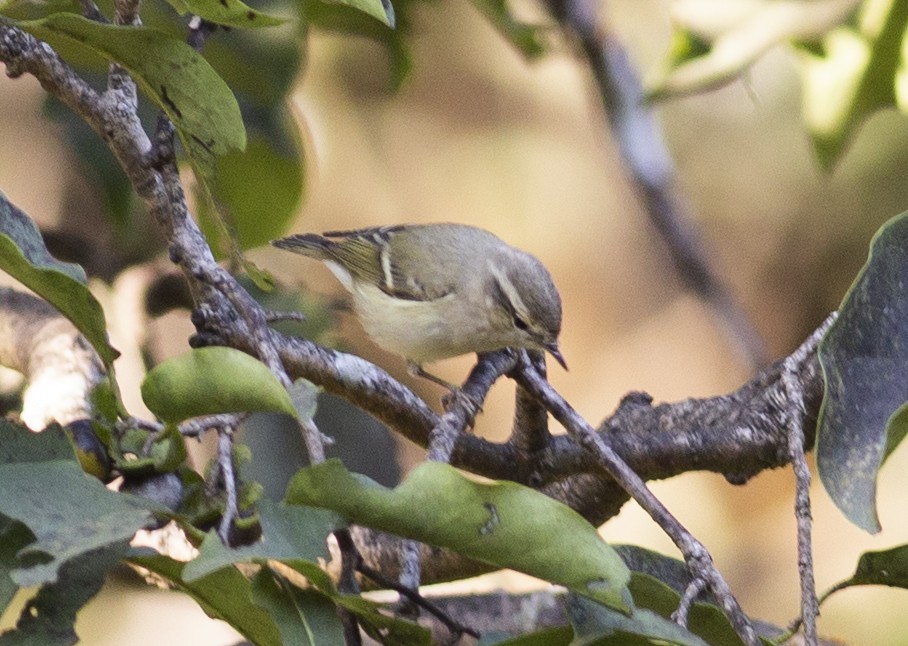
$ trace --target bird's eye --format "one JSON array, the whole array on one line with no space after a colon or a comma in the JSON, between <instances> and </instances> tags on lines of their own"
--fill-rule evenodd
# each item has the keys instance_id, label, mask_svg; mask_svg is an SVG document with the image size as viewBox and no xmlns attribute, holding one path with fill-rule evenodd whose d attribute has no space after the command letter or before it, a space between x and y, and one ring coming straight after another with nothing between
<instances>
[{"instance_id":1,"label":"bird's eye","mask_svg":"<svg viewBox=\"0 0 908 646\"><path fill-rule=\"evenodd\" d=\"M515 314L513 318L513 324L518 330L525 331L528 329L527 323L519 316Z\"/></svg>"}]
</instances>

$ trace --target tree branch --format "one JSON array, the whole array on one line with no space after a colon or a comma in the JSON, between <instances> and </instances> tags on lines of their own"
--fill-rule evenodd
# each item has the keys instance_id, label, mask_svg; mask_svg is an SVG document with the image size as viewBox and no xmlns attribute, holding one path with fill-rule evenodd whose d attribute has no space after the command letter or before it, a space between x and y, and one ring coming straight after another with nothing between
<instances>
[{"instance_id":1,"label":"tree branch","mask_svg":"<svg viewBox=\"0 0 908 646\"><path fill-rule=\"evenodd\" d=\"M105 376L104 366L93 349L71 322L43 299L8 288L0 288L0 364L20 372L26 377L28 384L23 396L22 421L33 430L40 431L53 421L65 426L77 420L92 418L90 392Z\"/></svg>"},{"instance_id":2,"label":"tree branch","mask_svg":"<svg viewBox=\"0 0 908 646\"><path fill-rule=\"evenodd\" d=\"M769 353L764 342L741 306L713 269L701 233L674 184L674 165L652 107L647 104L640 78L616 35L601 29L598 12L600 5L589 0L547 0L550 10L568 32L576 35L594 75L611 129L630 177L642 200L646 213L666 244L670 256L681 279L687 287L707 303L724 323L740 352L754 368L766 365Z\"/></svg>"}]
</instances>

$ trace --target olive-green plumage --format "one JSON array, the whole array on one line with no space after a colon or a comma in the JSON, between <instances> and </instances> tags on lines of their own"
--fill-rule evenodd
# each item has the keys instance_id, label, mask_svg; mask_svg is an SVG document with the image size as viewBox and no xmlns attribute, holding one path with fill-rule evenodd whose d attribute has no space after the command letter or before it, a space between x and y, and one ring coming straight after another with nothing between
<instances>
[{"instance_id":1,"label":"olive-green plumage","mask_svg":"<svg viewBox=\"0 0 908 646\"><path fill-rule=\"evenodd\" d=\"M466 225L442 224L406 225L290 236L273 242L275 246L324 261L353 295L354 307L364 327L377 344L418 363L469 353L517 347L548 351L564 366L557 344L562 315L560 296L547 270L534 256L512 247L487 231Z\"/></svg>"}]
</instances>

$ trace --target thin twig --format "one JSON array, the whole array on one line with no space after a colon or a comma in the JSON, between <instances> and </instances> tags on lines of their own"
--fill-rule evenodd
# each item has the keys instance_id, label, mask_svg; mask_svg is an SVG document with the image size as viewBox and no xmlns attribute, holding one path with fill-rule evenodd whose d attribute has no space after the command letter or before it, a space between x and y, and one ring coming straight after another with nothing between
<instances>
[{"instance_id":1,"label":"thin twig","mask_svg":"<svg viewBox=\"0 0 908 646\"><path fill-rule=\"evenodd\" d=\"M522 387L518 386L515 395L515 408L514 421L511 435L508 441L516 447L519 452L530 455L535 454L547 447L552 438L548 426L548 411ZM546 378L546 368L544 355L536 350L527 353L538 373Z\"/></svg>"},{"instance_id":2,"label":"thin twig","mask_svg":"<svg viewBox=\"0 0 908 646\"><path fill-rule=\"evenodd\" d=\"M108 23L110 22L104 14L100 10L94 0L80 0L82 15L90 20L101 23Z\"/></svg>"},{"instance_id":3,"label":"thin twig","mask_svg":"<svg viewBox=\"0 0 908 646\"><path fill-rule=\"evenodd\" d=\"M428 460L450 463L460 437L464 434L465 430L473 425L479 406L484 402L490 388L497 379L508 372L515 365L516 357L508 350L479 354L477 363L471 371L460 390L459 396L452 398L451 403L430 432L428 446Z\"/></svg>"},{"instance_id":4,"label":"thin twig","mask_svg":"<svg viewBox=\"0 0 908 646\"><path fill-rule=\"evenodd\" d=\"M114 0L114 6L115 10L114 17L115 24L122 25L140 25L141 21L140 16L141 0Z\"/></svg>"},{"instance_id":5,"label":"thin twig","mask_svg":"<svg viewBox=\"0 0 908 646\"><path fill-rule=\"evenodd\" d=\"M399 587L405 590L418 592L421 578L421 544L418 540L402 538L399 545L400 561L400 569L398 577ZM419 617L419 605L414 602L412 596L403 594L397 612L404 617L415 619Z\"/></svg>"},{"instance_id":6,"label":"thin twig","mask_svg":"<svg viewBox=\"0 0 908 646\"><path fill-rule=\"evenodd\" d=\"M233 466L232 450L233 446L233 429L229 426L224 426L218 429L217 458L225 493L225 501L224 510L218 530L218 534L225 545L230 545L231 528L238 515L238 508L236 478Z\"/></svg>"},{"instance_id":7,"label":"thin twig","mask_svg":"<svg viewBox=\"0 0 908 646\"><path fill-rule=\"evenodd\" d=\"M455 639L464 634L470 635L476 639L480 639L480 633L455 621L446 613L435 604L430 601L413 589L394 582L380 572L369 567L361 559L356 570L382 587L394 590L431 614L440 620Z\"/></svg>"},{"instance_id":8,"label":"thin twig","mask_svg":"<svg viewBox=\"0 0 908 646\"><path fill-rule=\"evenodd\" d=\"M355 574L358 566L362 560L348 529L344 528L334 532L334 536L341 554L341 569L338 579L338 590L346 594L358 594L361 590ZM336 611L342 622L344 637L346 646L359 646L362 642L358 621L355 614L350 610L340 605L336 605Z\"/></svg>"},{"instance_id":9,"label":"thin twig","mask_svg":"<svg viewBox=\"0 0 908 646\"><path fill-rule=\"evenodd\" d=\"M512 368L516 360L515 356L507 351L492 353L482 353L478 355L477 363L456 395L452 397L445 413L441 416L429 435L427 460L450 464L459 438L473 425L477 413L493 383ZM400 544L400 568L399 579L402 586L412 590L418 590L421 578L420 545L418 541L403 539ZM403 603L401 609L404 614L415 614L419 609L411 603Z\"/></svg>"},{"instance_id":10,"label":"thin twig","mask_svg":"<svg viewBox=\"0 0 908 646\"><path fill-rule=\"evenodd\" d=\"M686 588L680 600L677 608L672 614L672 619L679 625L683 627L687 627L689 613L692 605L707 587L708 582L704 579L700 577L694 577Z\"/></svg>"},{"instance_id":11,"label":"thin twig","mask_svg":"<svg viewBox=\"0 0 908 646\"><path fill-rule=\"evenodd\" d=\"M178 431L185 437L198 437L209 430L222 428L226 426L235 426L238 422L238 417L234 414L216 414L195 418L181 422L178 426Z\"/></svg>"},{"instance_id":12,"label":"thin twig","mask_svg":"<svg viewBox=\"0 0 908 646\"><path fill-rule=\"evenodd\" d=\"M796 479L795 506L798 546L798 566L801 596L801 618L803 622L804 638L806 646L816 646L818 638L816 625L819 612L814 573L812 547L812 521L810 495L811 474L805 457L805 442L803 422L803 395L795 367L799 361L803 360L804 345L784 361L781 377L789 403L790 413L788 422L788 452ZM810 337L818 343L835 320L837 315L833 312Z\"/></svg>"},{"instance_id":13,"label":"thin twig","mask_svg":"<svg viewBox=\"0 0 908 646\"><path fill-rule=\"evenodd\" d=\"M680 550L694 577L703 577L727 614L739 637L749 646L757 646L761 643L750 621L743 612L724 579L716 568L706 547L689 532L648 488L643 480L614 450L536 371L525 352L520 351L522 368L514 373L514 378L541 401L577 442L597 458L600 464L667 534Z\"/></svg>"}]
</instances>

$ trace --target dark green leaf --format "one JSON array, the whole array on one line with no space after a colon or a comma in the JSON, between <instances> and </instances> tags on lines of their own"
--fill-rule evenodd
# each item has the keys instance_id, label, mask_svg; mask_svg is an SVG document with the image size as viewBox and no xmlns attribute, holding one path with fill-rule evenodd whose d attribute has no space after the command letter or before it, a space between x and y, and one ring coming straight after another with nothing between
<instances>
[{"instance_id":1,"label":"dark green leaf","mask_svg":"<svg viewBox=\"0 0 908 646\"><path fill-rule=\"evenodd\" d=\"M678 607L682 595L691 583L690 571L682 561L638 546L621 545L614 548L633 572L629 586L636 607L650 610L667 619ZM741 641L725 614L718 606L710 594L705 599L692 605L689 613L687 627L689 631L699 636L711 646L743 646ZM756 627L764 641L781 634L782 630L768 624L760 623Z\"/></svg>"},{"instance_id":2,"label":"dark green leaf","mask_svg":"<svg viewBox=\"0 0 908 646\"><path fill-rule=\"evenodd\" d=\"M184 563L159 555L135 555L128 559L134 563L168 579L178 588L193 598L209 616L226 622L257 646L284 646L280 631L269 613L254 602L252 586L249 580L233 567L225 568L189 583L182 578Z\"/></svg>"},{"instance_id":3,"label":"dark green leaf","mask_svg":"<svg viewBox=\"0 0 908 646\"><path fill-rule=\"evenodd\" d=\"M117 448L121 454L116 457L116 466L123 474L135 477L172 472L179 468L185 460L187 455L184 439L176 427L169 427L162 432L153 434L143 429L130 429L122 438ZM122 454L131 454L128 459Z\"/></svg>"},{"instance_id":4,"label":"dark green leaf","mask_svg":"<svg viewBox=\"0 0 908 646\"><path fill-rule=\"evenodd\" d=\"M234 150L242 150L245 146L245 131L238 104L230 89L199 53L182 41L159 31L145 27L119 26L91 21L77 15L60 13L40 20L20 22L18 26L53 45L59 42L81 45L127 69L147 96L164 111L174 124L195 171L203 185L208 186L214 173L216 157Z\"/></svg>"},{"instance_id":5,"label":"dark green leaf","mask_svg":"<svg viewBox=\"0 0 908 646\"><path fill-rule=\"evenodd\" d=\"M288 502L332 509L354 522L433 545L450 548L466 556L501 567L514 569L562 585L621 610L628 610L623 596L630 573L615 552L599 537L595 529L573 510L540 493L510 482L481 483L468 479L450 466L437 463L425 463L418 466L399 487L389 490L366 478L349 472L335 459L301 471L291 481L286 498Z\"/></svg>"},{"instance_id":6,"label":"dark green leaf","mask_svg":"<svg viewBox=\"0 0 908 646\"><path fill-rule=\"evenodd\" d=\"M572 643L574 636L573 628L569 626L561 626L550 628L510 638L500 639L487 639L484 632L482 641L480 641L479 646L568 646Z\"/></svg>"},{"instance_id":7,"label":"dark green leaf","mask_svg":"<svg viewBox=\"0 0 908 646\"><path fill-rule=\"evenodd\" d=\"M251 8L240 0L166 0L169 4L181 14L192 14L217 24L240 28L266 27L281 24L286 20L277 17L268 15Z\"/></svg>"},{"instance_id":8,"label":"dark green leaf","mask_svg":"<svg viewBox=\"0 0 908 646\"><path fill-rule=\"evenodd\" d=\"M288 99L298 79L306 51L305 40L299 30L288 26L267 31L267 39L262 33L245 30L238 30L222 33L206 42L205 57L236 94L248 129L269 141L273 147L279 146L282 133L297 129L291 137L297 138L300 124L296 121L297 116L288 109Z\"/></svg>"},{"instance_id":9,"label":"dark green leaf","mask_svg":"<svg viewBox=\"0 0 908 646\"><path fill-rule=\"evenodd\" d=\"M634 608L630 616L616 611L579 595L569 593L566 602L566 608L575 632L575 638L572 644L578 646L606 645L623 646L658 644L675 644L681 646L708 646L706 642L686 629L654 612L643 608Z\"/></svg>"},{"instance_id":10,"label":"dark green leaf","mask_svg":"<svg viewBox=\"0 0 908 646\"><path fill-rule=\"evenodd\" d=\"M22 523L0 516L0 617L13 598L19 587L12 578L12 573L19 566L16 556L19 551L35 540L34 536Z\"/></svg>"},{"instance_id":11,"label":"dark green leaf","mask_svg":"<svg viewBox=\"0 0 908 646\"><path fill-rule=\"evenodd\" d=\"M908 399L908 301L905 290L908 279L908 213L891 220L880 229L871 244L870 256L842 303L838 317L821 343L819 351L826 387L818 425L817 464L820 477L828 493L849 520L867 531L874 532L880 529L876 506L876 481L881 464L906 433L905 416L896 414Z\"/></svg>"},{"instance_id":12,"label":"dark green leaf","mask_svg":"<svg viewBox=\"0 0 908 646\"><path fill-rule=\"evenodd\" d=\"M295 417L296 412L288 392L265 365L253 357L237 350L223 347L205 347L160 363L148 373L141 387L143 400L152 412L165 422L178 422L193 417L221 413L264 411L285 413Z\"/></svg>"},{"instance_id":13,"label":"dark green leaf","mask_svg":"<svg viewBox=\"0 0 908 646\"><path fill-rule=\"evenodd\" d=\"M35 597L28 602L17 623L16 630L0 635L0 646L69 646L79 641L74 628L77 612L100 591L108 572L127 551L128 542L122 541L93 551L76 556L62 565L56 582L42 586Z\"/></svg>"},{"instance_id":14,"label":"dark green leaf","mask_svg":"<svg viewBox=\"0 0 908 646\"><path fill-rule=\"evenodd\" d=\"M284 578L267 568L263 568L252 580L252 595L254 603L269 612L279 629L284 643L302 646L315 646L344 643L343 628L337 613L335 604L321 594L311 590L303 590L293 585Z\"/></svg>"},{"instance_id":15,"label":"dark green leaf","mask_svg":"<svg viewBox=\"0 0 908 646\"><path fill-rule=\"evenodd\" d=\"M328 575L315 564L307 561L296 560L287 562L287 565L301 574L320 592L337 604L355 614L363 630L377 641L388 646L429 646L433 643L430 631L416 623L389 615L382 605L356 595L340 593Z\"/></svg>"},{"instance_id":16,"label":"dark green leaf","mask_svg":"<svg viewBox=\"0 0 908 646\"><path fill-rule=\"evenodd\" d=\"M186 582L192 582L229 565L242 562L276 560L286 561L301 560L316 562L320 558L328 559L326 540L329 533L344 524L334 513L323 510L279 503L263 499L258 504L263 539L255 544L233 548L226 547L214 532L208 534L199 549L199 557L188 563L182 574Z\"/></svg>"},{"instance_id":17,"label":"dark green leaf","mask_svg":"<svg viewBox=\"0 0 908 646\"><path fill-rule=\"evenodd\" d=\"M908 589L908 545L902 545L887 550L866 552L861 555L854 575L841 587L855 585L880 585Z\"/></svg>"},{"instance_id":18,"label":"dark green leaf","mask_svg":"<svg viewBox=\"0 0 908 646\"><path fill-rule=\"evenodd\" d=\"M62 430L52 426L40 434L0 421L0 446L4 446L0 472L0 515L19 521L31 531L37 540L18 553L20 567L12 573L13 580L20 586L35 585L56 580L58 571L62 564L81 554L128 539L151 518L147 503L127 495L115 493L107 489L96 479L83 472ZM50 453L48 436L54 437L53 446L62 447L64 443L70 448L68 456L60 456L55 447Z\"/></svg>"},{"instance_id":19,"label":"dark green leaf","mask_svg":"<svg viewBox=\"0 0 908 646\"><path fill-rule=\"evenodd\" d=\"M73 323L95 349L109 370L118 353L108 344L105 319L101 306L86 287L86 278L83 269L77 265L56 261L47 251L40 233L32 220L24 213L11 204L0 193L0 268L53 305Z\"/></svg>"}]
</instances>

